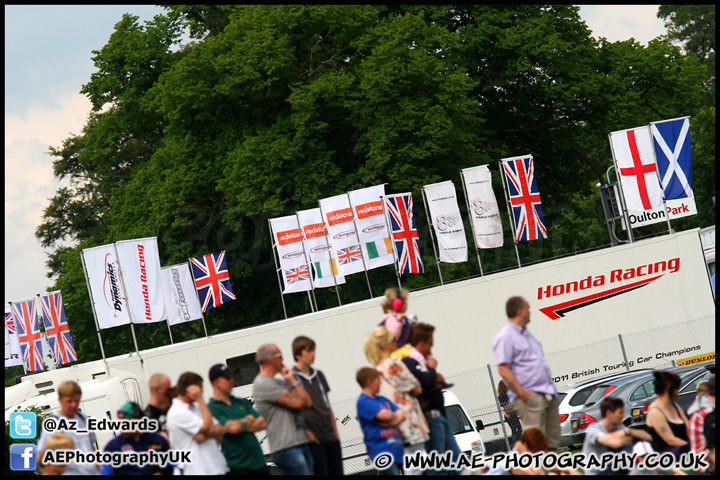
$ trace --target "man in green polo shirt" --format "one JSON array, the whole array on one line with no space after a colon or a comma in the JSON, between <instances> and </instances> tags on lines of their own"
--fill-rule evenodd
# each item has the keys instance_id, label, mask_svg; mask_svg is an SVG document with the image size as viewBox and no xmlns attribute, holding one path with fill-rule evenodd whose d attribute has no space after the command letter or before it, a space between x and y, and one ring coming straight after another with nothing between
<instances>
[{"instance_id":1,"label":"man in green polo shirt","mask_svg":"<svg viewBox=\"0 0 720 480\"><path fill-rule=\"evenodd\" d=\"M256 474L265 475L269 474L262 450L253 432L264 430L267 426L265 419L256 411L248 400L230 395L235 384L232 372L226 365L218 364L212 367L209 372L209 379L213 387L213 396L209 401L208 406L213 415L227 429L222 441L222 451L230 468L229 475Z\"/></svg>"}]
</instances>

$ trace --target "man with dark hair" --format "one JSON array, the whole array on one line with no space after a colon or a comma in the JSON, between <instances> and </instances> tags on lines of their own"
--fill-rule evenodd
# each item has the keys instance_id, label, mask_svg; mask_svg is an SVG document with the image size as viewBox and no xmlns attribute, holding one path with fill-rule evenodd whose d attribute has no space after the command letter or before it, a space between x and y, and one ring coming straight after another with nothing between
<instances>
[{"instance_id":1,"label":"man with dark hair","mask_svg":"<svg viewBox=\"0 0 720 480\"><path fill-rule=\"evenodd\" d=\"M442 375L436 372L437 361L431 352L434 341L433 339L435 327L425 323L419 323L412 327L410 338L411 349L408 356L402 359L406 366L418 380L422 388L420 398L429 427L429 440L424 444L427 452L436 451L440 456L449 451L453 452L453 462L457 463L461 454L445 412L442 389L449 387ZM428 470L428 475L452 474L461 475L461 470L450 470L445 472L438 470Z\"/></svg>"},{"instance_id":2,"label":"man with dark hair","mask_svg":"<svg viewBox=\"0 0 720 480\"><path fill-rule=\"evenodd\" d=\"M313 406L301 410L304 419L309 441L309 447L313 457L313 467L315 475L343 475L342 452L334 416L327 395L330 390L328 383L322 371L312 368L315 358L316 346L313 340L305 336L299 336L292 342L292 350L296 364L293 368L293 373L300 384L308 393Z\"/></svg>"},{"instance_id":3,"label":"man with dark hair","mask_svg":"<svg viewBox=\"0 0 720 480\"><path fill-rule=\"evenodd\" d=\"M560 428L557 391L554 383L540 343L526 328L530 320L530 306L524 298L516 296L509 299L506 304L506 312L508 319L505 325L493 338L492 347L494 351L499 373L508 388L508 397L515 411L521 419L523 428L537 427L544 433L551 450L558 450L560 442Z\"/></svg>"},{"instance_id":4,"label":"man with dark hair","mask_svg":"<svg viewBox=\"0 0 720 480\"><path fill-rule=\"evenodd\" d=\"M593 454L599 459L604 453L613 452L629 451L629 445L633 439L651 441L652 437L644 430L631 429L623 426L624 410L624 404L623 399L607 396L600 402L601 420L590 425L587 429L582 451L586 458ZM627 474L629 471L603 471L596 469L589 468L585 470L585 475L600 474Z\"/></svg>"},{"instance_id":5,"label":"man with dark hair","mask_svg":"<svg viewBox=\"0 0 720 480\"><path fill-rule=\"evenodd\" d=\"M260 371L253 382L253 395L257 410L265 417L267 424L267 437L272 461L287 475L313 475L313 462L308 443L308 439L301 410L312 407L311 398L295 377L292 371L283 364L282 354L275 344L264 344L259 347L256 353L256 360L260 367ZM282 380L274 378L277 374L281 374Z\"/></svg>"},{"instance_id":6,"label":"man with dark hair","mask_svg":"<svg viewBox=\"0 0 720 480\"><path fill-rule=\"evenodd\" d=\"M179 377L176 387L177 393L167 414L167 424L170 441L173 450L184 450L191 451L191 462L177 464L175 474L192 475L224 475L228 470L226 461L218 446L225 432L224 427L215 420L204 400L203 393L203 378L192 372L185 372Z\"/></svg>"},{"instance_id":7,"label":"man with dark hair","mask_svg":"<svg viewBox=\"0 0 720 480\"><path fill-rule=\"evenodd\" d=\"M265 461L265 457L254 433L265 429L267 425L263 416L256 411L247 399L234 397L231 393L235 384L232 372L225 364L216 364L209 371L209 379L213 388L213 396L208 403L208 407L213 415L225 428L225 434L222 439L222 451L230 470L228 475L265 475L269 474Z\"/></svg>"}]
</instances>

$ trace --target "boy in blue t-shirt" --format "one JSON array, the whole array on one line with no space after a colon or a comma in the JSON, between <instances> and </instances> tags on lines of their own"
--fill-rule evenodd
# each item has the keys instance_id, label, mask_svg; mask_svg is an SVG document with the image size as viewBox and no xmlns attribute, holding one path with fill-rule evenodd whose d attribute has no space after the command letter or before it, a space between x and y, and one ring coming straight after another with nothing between
<instances>
[{"instance_id":1,"label":"boy in blue t-shirt","mask_svg":"<svg viewBox=\"0 0 720 480\"><path fill-rule=\"evenodd\" d=\"M378 395L380 388L380 372L370 367L364 367L357 372L356 379L362 390L357 403L357 410L368 454L373 462L374 466L386 475L399 475L401 471L404 447L402 433L397 426L404 421L404 414L388 398Z\"/></svg>"}]
</instances>

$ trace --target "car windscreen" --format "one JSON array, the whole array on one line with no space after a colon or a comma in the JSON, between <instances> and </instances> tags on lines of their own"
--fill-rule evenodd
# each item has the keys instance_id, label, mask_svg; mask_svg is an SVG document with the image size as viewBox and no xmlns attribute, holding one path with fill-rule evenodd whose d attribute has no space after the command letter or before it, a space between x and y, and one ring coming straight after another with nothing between
<instances>
[{"instance_id":1,"label":"car windscreen","mask_svg":"<svg viewBox=\"0 0 720 480\"><path fill-rule=\"evenodd\" d=\"M616 387L613 385L606 385L599 385L595 390L590 396L585 404L586 407L594 405L598 403L603 398L607 395L618 396L628 388L628 384L623 385L608 391L609 387Z\"/></svg>"},{"instance_id":2,"label":"car windscreen","mask_svg":"<svg viewBox=\"0 0 720 480\"><path fill-rule=\"evenodd\" d=\"M450 405L445 407L447 417L454 435L455 434L464 433L469 431L473 431L473 427L469 420L459 405Z\"/></svg>"}]
</instances>

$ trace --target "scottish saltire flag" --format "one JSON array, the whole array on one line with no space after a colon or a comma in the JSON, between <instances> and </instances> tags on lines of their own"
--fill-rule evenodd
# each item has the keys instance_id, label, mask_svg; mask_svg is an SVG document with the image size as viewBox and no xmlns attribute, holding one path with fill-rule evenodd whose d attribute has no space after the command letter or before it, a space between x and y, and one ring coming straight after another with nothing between
<instances>
[{"instance_id":1,"label":"scottish saltire flag","mask_svg":"<svg viewBox=\"0 0 720 480\"><path fill-rule=\"evenodd\" d=\"M310 279L308 265L301 265L300 267L283 270L288 284L293 284L300 281L308 280Z\"/></svg>"},{"instance_id":2,"label":"scottish saltire flag","mask_svg":"<svg viewBox=\"0 0 720 480\"><path fill-rule=\"evenodd\" d=\"M202 312L205 312L222 304L236 299L232 289L226 264L225 251L219 253L209 254L203 256L190 259L194 279L202 307Z\"/></svg>"},{"instance_id":3,"label":"scottish saltire flag","mask_svg":"<svg viewBox=\"0 0 720 480\"><path fill-rule=\"evenodd\" d=\"M56 359L56 365L61 365L78 360L73 344L62 300L61 291L57 291L44 295L39 296L43 312L43 320L46 334L51 349Z\"/></svg>"},{"instance_id":4,"label":"scottish saltire flag","mask_svg":"<svg viewBox=\"0 0 720 480\"><path fill-rule=\"evenodd\" d=\"M501 169L505 174L512 210L515 222L515 229L516 241L526 241L547 238L548 234L545 226L541 200L534 170L534 161L531 155L501 160Z\"/></svg>"},{"instance_id":5,"label":"scottish saltire flag","mask_svg":"<svg viewBox=\"0 0 720 480\"><path fill-rule=\"evenodd\" d=\"M389 221L392 237L397 254L398 263L398 267L401 274L412 273L423 273L424 269L419 246L419 238L415 223L413 211L413 203L411 193L405 193L396 195L383 197L384 205L387 217Z\"/></svg>"},{"instance_id":6,"label":"scottish saltire flag","mask_svg":"<svg viewBox=\"0 0 720 480\"><path fill-rule=\"evenodd\" d=\"M42 371L44 368L42 342L37 312L35 299L25 301L11 304L12 311L18 335L18 340L20 345L21 353L26 371Z\"/></svg>"},{"instance_id":7,"label":"scottish saltire flag","mask_svg":"<svg viewBox=\"0 0 720 480\"><path fill-rule=\"evenodd\" d=\"M337 251L336 254L340 265L345 265L354 262L358 261L362 261L362 255L360 245L354 245L347 248L343 248Z\"/></svg>"},{"instance_id":8,"label":"scottish saltire flag","mask_svg":"<svg viewBox=\"0 0 720 480\"><path fill-rule=\"evenodd\" d=\"M691 146L689 128L689 117L659 122L654 122L650 124L655 147L656 159L665 200L669 200L692 197L692 179Z\"/></svg>"}]
</instances>

